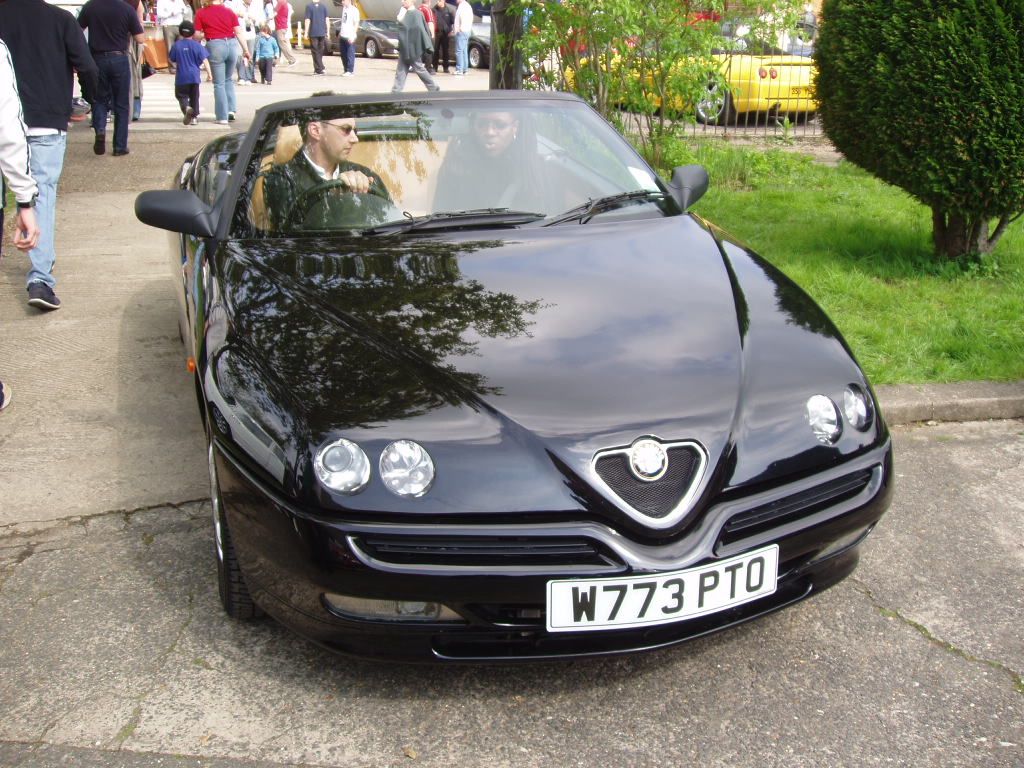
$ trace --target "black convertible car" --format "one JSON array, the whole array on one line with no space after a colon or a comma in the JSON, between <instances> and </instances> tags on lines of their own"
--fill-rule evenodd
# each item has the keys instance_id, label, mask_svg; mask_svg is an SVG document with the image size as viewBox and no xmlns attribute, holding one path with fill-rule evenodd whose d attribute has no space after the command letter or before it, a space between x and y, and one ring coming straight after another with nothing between
<instances>
[{"instance_id":1,"label":"black convertible car","mask_svg":"<svg viewBox=\"0 0 1024 768\"><path fill-rule=\"evenodd\" d=\"M323 97L275 104L259 111L247 133L219 136L183 164L170 190L144 192L135 205L140 221L174 232L172 259L182 330L206 433L220 594L226 612L241 619L267 614L338 652L399 659L512 660L611 654L672 645L770 613L830 587L855 569L860 545L890 503L892 445L868 382L833 324L804 292L767 262L688 210L708 186L700 166L681 166L666 182L596 113L573 95L493 92Z\"/></svg>"}]
</instances>

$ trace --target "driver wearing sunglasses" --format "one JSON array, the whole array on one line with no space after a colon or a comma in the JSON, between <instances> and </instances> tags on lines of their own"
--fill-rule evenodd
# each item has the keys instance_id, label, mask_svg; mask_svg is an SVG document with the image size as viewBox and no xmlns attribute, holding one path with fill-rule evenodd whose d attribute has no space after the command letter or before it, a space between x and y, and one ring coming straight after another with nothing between
<instances>
[{"instance_id":1,"label":"driver wearing sunglasses","mask_svg":"<svg viewBox=\"0 0 1024 768\"><path fill-rule=\"evenodd\" d=\"M355 117L336 117L327 119L309 119L299 124L303 145L292 159L281 165L274 166L265 176L264 187L272 227L276 230L288 229L296 224L292 216L295 203L308 191L320 186L326 195L361 195L370 194L386 198L387 192L379 175L366 167L348 160L353 147L360 141ZM329 217L330 206L326 204L322 206L322 217ZM330 226L330 221L324 221L322 226ZM302 200L307 204L314 201Z\"/></svg>"}]
</instances>

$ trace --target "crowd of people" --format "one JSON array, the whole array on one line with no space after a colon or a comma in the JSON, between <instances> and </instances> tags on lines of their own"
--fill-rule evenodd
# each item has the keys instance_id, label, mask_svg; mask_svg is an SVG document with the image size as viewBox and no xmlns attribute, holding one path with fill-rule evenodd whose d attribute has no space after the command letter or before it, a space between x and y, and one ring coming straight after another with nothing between
<instances>
[{"instance_id":1,"label":"crowd of people","mask_svg":"<svg viewBox=\"0 0 1024 768\"><path fill-rule=\"evenodd\" d=\"M94 154L106 155L108 115L113 123L112 157L128 156L129 123L141 117L145 54L144 21L159 24L168 49L168 62L185 125L196 125L200 115L200 83L203 75L213 82L215 122L227 125L237 117L235 85L255 83L258 70L261 84L272 84L275 63L297 64L290 42L294 8L287 0L87 0L77 16L44 0L4 0L0 5L0 85L3 108L0 114L0 171L18 200L14 246L27 252L31 266L25 279L29 305L46 313L60 308L54 273L57 192L67 145L67 130L76 100L71 98L76 74L83 99L91 106ZM429 90L440 90L433 77L439 66L449 72L449 37L455 39L455 75L466 73L466 46L473 17L469 0L458 0L454 12L446 0L404 0L399 14L400 32L399 55L393 91L402 91L408 71L414 72ZM307 4L302 27L309 38L315 75L324 73L323 59L328 33L327 9L320 0ZM351 0L342 0L339 41L345 77L355 75L355 42L361 16ZM10 401L10 389L0 384L0 409Z\"/></svg>"}]
</instances>

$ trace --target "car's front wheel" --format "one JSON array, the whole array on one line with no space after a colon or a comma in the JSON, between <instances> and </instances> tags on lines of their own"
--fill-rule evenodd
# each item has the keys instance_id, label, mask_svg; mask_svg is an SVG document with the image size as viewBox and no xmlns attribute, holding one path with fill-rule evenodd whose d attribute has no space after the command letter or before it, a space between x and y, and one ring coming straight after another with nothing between
<instances>
[{"instance_id":1,"label":"car's front wheel","mask_svg":"<svg viewBox=\"0 0 1024 768\"><path fill-rule=\"evenodd\" d=\"M208 438L208 459L211 505L213 513L218 582L220 599L225 612L230 616L237 619L253 619L262 617L264 613L252 599L240 569L222 504L215 458L215 449L212 440Z\"/></svg>"},{"instance_id":2,"label":"car's front wheel","mask_svg":"<svg viewBox=\"0 0 1024 768\"><path fill-rule=\"evenodd\" d=\"M483 68L484 57L482 49L480 46L474 44L469 47L468 52L468 62L471 68Z\"/></svg>"},{"instance_id":3,"label":"car's front wheel","mask_svg":"<svg viewBox=\"0 0 1024 768\"><path fill-rule=\"evenodd\" d=\"M376 41L372 38L368 38L365 43L365 55L369 58L380 58L381 55L379 47Z\"/></svg>"}]
</instances>

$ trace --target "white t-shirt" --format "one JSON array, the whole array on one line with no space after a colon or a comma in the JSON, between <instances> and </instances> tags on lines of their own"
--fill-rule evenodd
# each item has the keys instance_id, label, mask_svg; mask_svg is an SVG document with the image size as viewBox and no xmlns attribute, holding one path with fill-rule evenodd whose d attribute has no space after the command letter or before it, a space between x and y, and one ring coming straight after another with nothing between
<instances>
[{"instance_id":1,"label":"white t-shirt","mask_svg":"<svg viewBox=\"0 0 1024 768\"><path fill-rule=\"evenodd\" d=\"M455 19L454 30L456 34L460 33L471 34L474 17L472 6L468 0L463 0L463 2L458 3L455 15Z\"/></svg>"},{"instance_id":2,"label":"white t-shirt","mask_svg":"<svg viewBox=\"0 0 1024 768\"><path fill-rule=\"evenodd\" d=\"M339 35L350 42L355 42L360 19L360 14L358 9L353 4L343 8L341 16L341 23L339 29Z\"/></svg>"}]
</instances>

